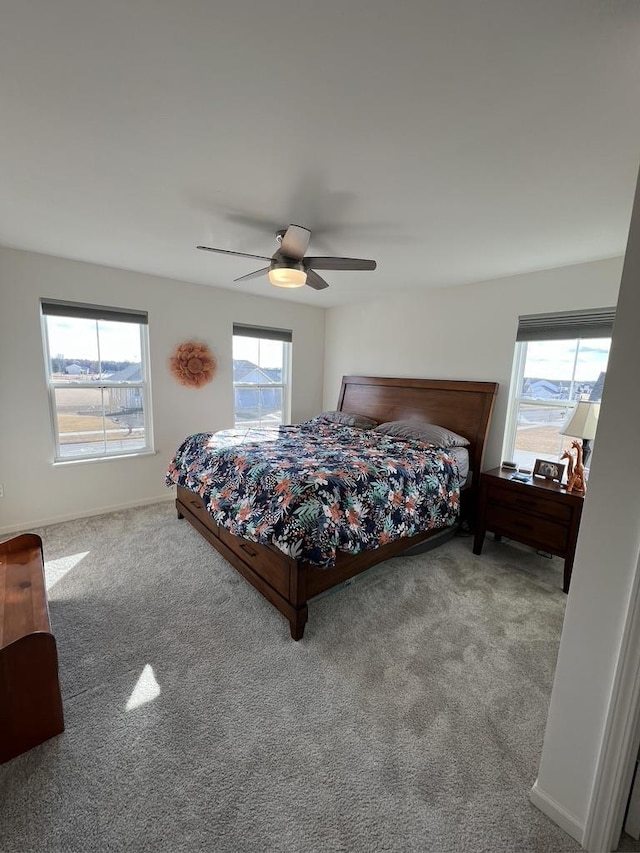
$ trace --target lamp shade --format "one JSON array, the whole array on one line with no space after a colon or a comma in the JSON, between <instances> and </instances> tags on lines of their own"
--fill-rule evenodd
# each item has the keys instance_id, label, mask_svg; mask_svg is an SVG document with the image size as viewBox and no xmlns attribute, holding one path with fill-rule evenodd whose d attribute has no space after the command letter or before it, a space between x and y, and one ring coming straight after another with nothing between
<instances>
[{"instance_id":1,"label":"lamp shade","mask_svg":"<svg viewBox=\"0 0 640 853\"><path fill-rule=\"evenodd\" d=\"M570 413L567 420L561 429L560 434L583 439L591 440L595 438L600 408L600 402L579 401Z\"/></svg>"},{"instance_id":2,"label":"lamp shade","mask_svg":"<svg viewBox=\"0 0 640 853\"><path fill-rule=\"evenodd\" d=\"M291 288L300 287L306 284L307 273L302 264L294 262L286 263L281 263L273 262L270 268L268 275L270 283L278 287Z\"/></svg>"}]
</instances>

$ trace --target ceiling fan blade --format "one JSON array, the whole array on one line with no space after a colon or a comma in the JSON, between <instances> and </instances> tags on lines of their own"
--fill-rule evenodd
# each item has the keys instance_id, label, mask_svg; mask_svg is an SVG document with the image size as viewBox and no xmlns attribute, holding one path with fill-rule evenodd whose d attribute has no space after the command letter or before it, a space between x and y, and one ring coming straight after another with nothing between
<instances>
[{"instance_id":1,"label":"ceiling fan blade","mask_svg":"<svg viewBox=\"0 0 640 853\"><path fill-rule=\"evenodd\" d=\"M334 257L309 257L305 259L305 266L312 269L333 270L375 270L377 266L376 261L372 260Z\"/></svg>"},{"instance_id":2,"label":"ceiling fan blade","mask_svg":"<svg viewBox=\"0 0 640 853\"><path fill-rule=\"evenodd\" d=\"M266 267L247 274L235 279L234 281L237 282L249 280L260 277L268 273L270 268L269 266Z\"/></svg>"},{"instance_id":3,"label":"ceiling fan blade","mask_svg":"<svg viewBox=\"0 0 640 853\"><path fill-rule=\"evenodd\" d=\"M329 287L328 283L322 278L313 271L314 270L307 270L307 275L306 284L316 290L320 290Z\"/></svg>"},{"instance_id":4,"label":"ceiling fan blade","mask_svg":"<svg viewBox=\"0 0 640 853\"><path fill-rule=\"evenodd\" d=\"M309 230L301 226L290 224L283 236L280 249L281 254L289 258L300 261L303 258L308 247L311 234Z\"/></svg>"},{"instance_id":5,"label":"ceiling fan blade","mask_svg":"<svg viewBox=\"0 0 640 853\"><path fill-rule=\"evenodd\" d=\"M271 257L227 250L199 245L197 249L218 253L230 255L235 256L252 258L266 260L271 260Z\"/></svg>"}]
</instances>

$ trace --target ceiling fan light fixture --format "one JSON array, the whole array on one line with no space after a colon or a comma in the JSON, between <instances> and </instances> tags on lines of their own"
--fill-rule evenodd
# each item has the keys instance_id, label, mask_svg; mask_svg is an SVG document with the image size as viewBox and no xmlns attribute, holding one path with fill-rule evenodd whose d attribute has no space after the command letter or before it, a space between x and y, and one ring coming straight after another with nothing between
<instances>
[{"instance_id":1,"label":"ceiling fan light fixture","mask_svg":"<svg viewBox=\"0 0 640 853\"><path fill-rule=\"evenodd\" d=\"M270 283L276 286L286 288L293 288L305 286L307 278L307 273L302 264L297 264L293 262L289 264L281 263L274 263L269 271L268 275Z\"/></svg>"}]
</instances>

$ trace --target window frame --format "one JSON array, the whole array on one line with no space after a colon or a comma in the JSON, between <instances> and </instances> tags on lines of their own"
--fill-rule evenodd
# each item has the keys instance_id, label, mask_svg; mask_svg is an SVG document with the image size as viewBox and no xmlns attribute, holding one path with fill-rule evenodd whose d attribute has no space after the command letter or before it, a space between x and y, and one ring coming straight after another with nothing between
<instances>
[{"instance_id":1,"label":"window frame","mask_svg":"<svg viewBox=\"0 0 640 853\"><path fill-rule=\"evenodd\" d=\"M607 323L603 322L595 335L591 329L582 335L570 334L562 338L557 331L547 331L553 327L553 323L539 334L529 331L521 335L523 322L533 318L520 318L519 335L516 341L510 381L502 449L502 459L515 461L518 418L520 407L523 402L539 403L550 409L556 408L568 410L565 424L578 401L573 396L576 381L575 377L576 367L578 363L581 344L595 338L609 339L611 347L613 319ZM569 400L554 400L524 397L521 392L523 385L529 342L543 342L547 340L564 340L576 342L576 349L569 391ZM540 315L540 319L559 317L564 321L574 317L579 319L589 312L575 312L575 314L551 315ZM536 451L542 459L550 455L544 451ZM608 314L615 314L615 309L608 309ZM563 442L560 436L559 445Z\"/></svg>"},{"instance_id":2,"label":"window frame","mask_svg":"<svg viewBox=\"0 0 640 853\"><path fill-rule=\"evenodd\" d=\"M280 388L282 392L282 414L281 423L273 426L258 426L254 428L277 430L280 425L286 425L291 423L291 399L292 355L293 343L291 331L267 327L251 326L246 324L234 323L232 331L232 378L233 400L233 414L234 428L238 429L237 420L236 397L236 389L249 389L262 391L262 389L274 390ZM259 341L280 341L283 347L282 382L256 383L236 382L233 378L233 345L235 337L253 338Z\"/></svg>"},{"instance_id":3,"label":"window frame","mask_svg":"<svg viewBox=\"0 0 640 853\"><path fill-rule=\"evenodd\" d=\"M74 380L72 385L68 382L58 382L53 379L51 368L52 358L50 346L47 316L57 316L72 319L79 317L77 312L83 308L98 310L101 306L88 305L73 302L63 303L56 300L42 299L40 305L40 315L51 429L54 446L53 465L61 465L154 454L153 421L151 409L150 360L148 322L137 323L140 336L141 380L114 382L108 380L92 381ZM75 455L62 455L56 400L56 389L85 388L104 391L109 388L140 388L142 393L144 428L144 446L131 449L117 449L109 451L107 441L104 451ZM43 308L45 303L68 305L70 309L69 315L59 312L47 315ZM128 322L118 318L118 314L126 315L127 311L113 308L113 315L103 318L111 322Z\"/></svg>"},{"instance_id":4,"label":"window frame","mask_svg":"<svg viewBox=\"0 0 640 853\"><path fill-rule=\"evenodd\" d=\"M538 403L549 409L557 408L572 411L578 401L572 398L575 378L571 379L569 400L553 400L523 396L519 391L523 384L529 341L517 341L512 371L502 452L502 459L515 460L518 418L518 413L523 402L534 404ZM547 455L544 450L536 451L541 458ZM586 340L581 338L574 338L576 342ZM576 361L574 361L574 374L575 372Z\"/></svg>"}]
</instances>

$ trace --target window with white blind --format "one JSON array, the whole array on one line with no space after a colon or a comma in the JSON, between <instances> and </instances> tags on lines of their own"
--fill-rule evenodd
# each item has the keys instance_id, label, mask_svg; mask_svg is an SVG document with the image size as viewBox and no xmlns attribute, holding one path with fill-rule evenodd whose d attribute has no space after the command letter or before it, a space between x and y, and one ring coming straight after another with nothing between
<instances>
[{"instance_id":1,"label":"window with white blind","mask_svg":"<svg viewBox=\"0 0 640 853\"><path fill-rule=\"evenodd\" d=\"M249 427L274 428L290 422L290 388L292 332L287 330L241 324L233 324L233 375L234 397L234 421L237 428Z\"/></svg>"},{"instance_id":2,"label":"window with white blind","mask_svg":"<svg viewBox=\"0 0 640 853\"><path fill-rule=\"evenodd\" d=\"M146 312L54 300L42 299L41 303L47 380L48 384L55 446L55 461L66 461L138 454L152 451L148 353L148 320Z\"/></svg>"},{"instance_id":3,"label":"window with white blind","mask_svg":"<svg viewBox=\"0 0 640 853\"><path fill-rule=\"evenodd\" d=\"M519 321L502 458L513 460L520 466L533 467L536 458L558 460L563 448L568 447L571 439L561 433L578 401L600 402L606 373L615 312L615 308L521 316Z\"/></svg>"}]
</instances>

